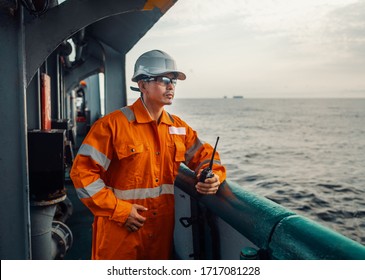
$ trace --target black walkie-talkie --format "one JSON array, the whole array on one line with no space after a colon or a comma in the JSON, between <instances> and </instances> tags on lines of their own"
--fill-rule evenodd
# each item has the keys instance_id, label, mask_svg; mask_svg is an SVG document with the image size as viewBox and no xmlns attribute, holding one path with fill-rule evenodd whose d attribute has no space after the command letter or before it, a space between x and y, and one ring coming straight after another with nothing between
<instances>
[{"instance_id":1,"label":"black walkie-talkie","mask_svg":"<svg viewBox=\"0 0 365 280\"><path fill-rule=\"evenodd\" d=\"M206 178L210 178L214 177L214 175L212 169L214 158L216 150L217 145L219 140L219 136L218 136L216 141L212 156L209 166L202 170L202 171L199 178L199 182L204 182Z\"/></svg>"}]
</instances>

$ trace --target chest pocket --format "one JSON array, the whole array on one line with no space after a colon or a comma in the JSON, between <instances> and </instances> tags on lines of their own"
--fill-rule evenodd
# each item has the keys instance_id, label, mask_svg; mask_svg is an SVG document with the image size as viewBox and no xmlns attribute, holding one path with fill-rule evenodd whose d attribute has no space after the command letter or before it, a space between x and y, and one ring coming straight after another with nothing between
<instances>
[{"instance_id":1,"label":"chest pocket","mask_svg":"<svg viewBox=\"0 0 365 280\"><path fill-rule=\"evenodd\" d=\"M124 144L123 146L116 150L117 154L119 160L130 157L130 159L136 158L137 157L142 154L145 150L145 148L143 144Z\"/></svg>"},{"instance_id":2,"label":"chest pocket","mask_svg":"<svg viewBox=\"0 0 365 280\"><path fill-rule=\"evenodd\" d=\"M184 162L185 160L185 155L186 149L185 145L181 142L179 141L175 141L174 146L175 144L175 161L178 162Z\"/></svg>"},{"instance_id":3,"label":"chest pocket","mask_svg":"<svg viewBox=\"0 0 365 280\"><path fill-rule=\"evenodd\" d=\"M146 181L144 178L148 178L151 175L150 166L149 147L142 143L125 143L120 146L116 151L118 161L115 162L115 168L114 172L118 174L113 177L116 180L111 182L115 186L119 186L122 184L123 188L141 188Z\"/></svg>"}]
</instances>

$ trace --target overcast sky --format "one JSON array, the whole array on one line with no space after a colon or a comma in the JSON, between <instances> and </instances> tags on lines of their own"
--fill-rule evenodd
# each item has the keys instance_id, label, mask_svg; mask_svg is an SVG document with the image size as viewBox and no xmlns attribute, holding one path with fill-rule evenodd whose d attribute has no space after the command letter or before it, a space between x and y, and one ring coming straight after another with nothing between
<instances>
[{"instance_id":1,"label":"overcast sky","mask_svg":"<svg viewBox=\"0 0 365 280\"><path fill-rule=\"evenodd\" d=\"M151 49L162 49L175 58L179 69L187 74L187 80L177 83L176 97L184 97L188 98L203 97L221 98L225 96L242 95L248 98L283 97L365 97L365 0L245 0L179 0L138 43L127 55L127 81L132 76L134 63L140 54Z\"/></svg>"}]
</instances>

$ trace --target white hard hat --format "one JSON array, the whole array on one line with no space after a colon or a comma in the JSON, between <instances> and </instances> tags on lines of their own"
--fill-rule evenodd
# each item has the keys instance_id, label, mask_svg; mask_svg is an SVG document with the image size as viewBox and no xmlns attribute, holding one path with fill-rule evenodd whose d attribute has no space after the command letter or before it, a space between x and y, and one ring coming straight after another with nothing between
<instances>
[{"instance_id":1,"label":"white hard hat","mask_svg":"<svg viewBox=\"0 0 365 280\"><path fill-rule=\"evenodd\" d=\"M160 50L153 50L145 53L140 56L137 60L135 64L134 70L134 74L131 81L135 82L144 77L149 77L158 76L170 73L174 73L177 79L182 80L186 80L186 75L183 73L177 70L176 64L174 60L171 56L164 52Z\"/></svg>"}]
</instances>

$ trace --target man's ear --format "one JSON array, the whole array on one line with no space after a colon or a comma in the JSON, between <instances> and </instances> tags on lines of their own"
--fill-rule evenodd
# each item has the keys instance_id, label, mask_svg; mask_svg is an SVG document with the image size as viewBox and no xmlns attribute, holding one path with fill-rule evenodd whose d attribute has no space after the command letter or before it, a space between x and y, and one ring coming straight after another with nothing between
<instances>
[{"instance_id":1,"label":"man's ear","mask_svg":"<svg viewBox=\"0 0 365 280\"><path fill-rule=\"evenodd\" d=\"M145 90L145 83L141 80L139 80L138 83L137 82L139 88L141 92L144 90Z\"/></svg>"}]
</instances>

